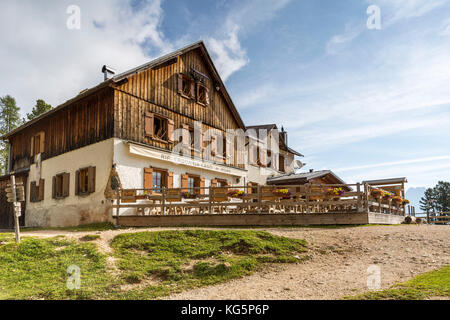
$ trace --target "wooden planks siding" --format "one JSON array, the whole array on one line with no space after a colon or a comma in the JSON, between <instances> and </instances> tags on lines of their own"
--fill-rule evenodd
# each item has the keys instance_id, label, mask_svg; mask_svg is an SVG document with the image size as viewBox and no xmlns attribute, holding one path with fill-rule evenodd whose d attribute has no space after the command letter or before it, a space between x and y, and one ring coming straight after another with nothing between
<instances>
[{"instance_id":1,"label":"wooden planks siding","mask_svg":"<svg viewBox=\"0 0 450 320\"><path fill-rule=\"evenodd\" d=\"M158 114L173 120L175 130L187 125L193 127L195 121L201 121L204 132L211 129L214 133L225 135L226 129L238 129L239 126L221 92L216 90L212 75L201 54L201 50L197 49L186 53L171 62L157 68L147 70L129 77L128 82L117 87L114 94L114 105L115 125L114 132L116 137L150 145L162 149L171 150L174 145L146 137L145 132L145 113L151 113ZM188 74L192 68L204 74L208 77L205 84L209 90L210 106L205 106L198 103L194 100L183 97L178 93L178 73Z\"/></svg>"},{"instance_id":2,"label":"wooden planks siding","mask_svg":"<svg viewBox=\"0 0 450 320\"><path fill-rule=\"evenodd\" d=\"M12 160L13 170L29 167L32 162L30 145L32 137L42 130L45 134L45 138L44 151L42 155L43 160L110 138L113 136L114 123L113 102L113 89L106 88L77 102L70 106L62 109L47 117L26 129L19 132L10 138L12 145Z\"/></svg>"}]
</instances>

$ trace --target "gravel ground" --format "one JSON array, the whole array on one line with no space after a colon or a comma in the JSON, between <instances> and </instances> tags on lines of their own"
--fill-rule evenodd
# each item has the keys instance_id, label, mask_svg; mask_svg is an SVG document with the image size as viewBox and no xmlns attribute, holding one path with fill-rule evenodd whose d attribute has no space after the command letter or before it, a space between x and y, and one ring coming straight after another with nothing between
<instances>
[{"instance_id":1,"label":"gravel ground","mask_svg":"<svg viewBox=\"0 0 450 320\"><path fill-rule=\"evenodd\" d=\"M367 268L372 265L380 266L381 273L381 288L385 289L396 283L405 281L419 274L450 264L450 226L406 225L392 226L349 227L336 229L310 228L261 228L276 235L305 240L309 242L311 259L298 264L270 265L265 270L247 277L208 287L194 289L170 296L167 299L297 299L338 299L348 295L353 295L367 291ZM101 239L96 241L101 251L107 254L113 253L108 243L119 233L148 231L173 230L178 228L154 228L150 229L131 229L95 232L77 232L49 231L27 232L23 236L46 236L64 235L78 238L88 234L101 234Z\"/></svg>"}]
</instances>

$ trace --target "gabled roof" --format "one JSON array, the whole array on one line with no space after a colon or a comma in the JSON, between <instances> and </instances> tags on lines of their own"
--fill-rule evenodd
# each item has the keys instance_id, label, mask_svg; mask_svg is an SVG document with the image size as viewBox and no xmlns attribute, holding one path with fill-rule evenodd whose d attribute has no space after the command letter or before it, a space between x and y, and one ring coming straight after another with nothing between
<instances>
[{"instance_id":1,"label":"gabled roof","mask_svg":"<svg viewBox=\"0 0 450 320\"><path fill-rule=\"evenodd\" d=\"M306 182L305 183L313 179L323 177L327 175L330 175L337 180L341 184L345 184L345 182L330 170L322 170L318 171L309 172L297 173L293 173L277 176L270 178L267 179L267 182L280 182L290 180L303 180Z\"/></svg>"},{"instance_id":2,"label":"gabled roof","mask_svg":"<svg viewBox=\"0 0 450 320\"><path fill-rule=\"evenodd\" d=\"M259 137L259 129L269 131L275 128L278 132L278 128L276 124L266 124L264 125L259 125L247 126L246 129L253 129L255 130L258 137ZM279 132L279 136L280 136L279 140L281 145L283 146L285 150L291 153L300 157L303 157L304 155L298 152L287 146L287 145L284 140L281 136L281 132Z\"/></svg>"},{"instance_id":3,"label":"gabled roof","mask_svg":"<svg viewBox=\"0 0 450 320\"><path fill-rule=\"evenodd\" d=\"M69 100L49 111L41 115L17 128L2 136L1 139L4 140L39 121L79 100L88 96L108 86L114 87L122 81L131 76L155 67L174 59L183 54L196 49L200 49L207 63L210 68L215 80L219 85L223 94L225 99L228 103L233 116L241 128L245 128L244 123L227 91L225 86L209 54L203 41L199 41L168 54L137 67L117 75L112 78L107 80L92 88L83 91L75 97Z\"/></svg>"},{"instance_id":4,"label":"gabled roof","mask_svg":"<svg viewBox=\"0 0 450 320\"><path fill-rule=\"evenodd\" d=\"M399 184L406 183L408 182L406 177L401 177L403 178L393 178L385 179L371 180L367 180L362 182L363 184L376 185L382 185Z\"/></svg>"}]
</instances>

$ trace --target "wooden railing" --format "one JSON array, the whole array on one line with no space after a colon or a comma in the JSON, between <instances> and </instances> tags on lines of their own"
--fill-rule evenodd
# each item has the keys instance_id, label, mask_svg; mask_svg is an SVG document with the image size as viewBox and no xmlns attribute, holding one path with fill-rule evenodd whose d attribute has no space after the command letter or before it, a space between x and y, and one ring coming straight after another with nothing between
<instances>
[{"instance_id":1,"label":"wooden railing","mask_svg":"<svg viewBox=\"0 0 450 320\"><path fill-rule=\"evenodd\" d=\"M450 224L450 212L440 212L435 215L429 215L427 221L428 224Z\"/></svg>"},{"instance_id":2,"label":"wooden railing","mask_svg":"<svg viewBox=\"0 0 450 320\"><path fill-rule=\"evenodd\" d=\"M404 215L404 206L397 206L389 202L377 201L371 196L369 185L351 184L319 185L315 184L276 186L237 186L215 187L197 187L189 189L175 188L162 188L157 190L143 189L124 189L116 191L116 202L113 206L115 210L114 215L175 215L198 214L226 214L277 213L331 213L374 212ZM329 191L335 188L340 188L346 192L342 194L335 194Z\"/></svg>"}]
</instances>

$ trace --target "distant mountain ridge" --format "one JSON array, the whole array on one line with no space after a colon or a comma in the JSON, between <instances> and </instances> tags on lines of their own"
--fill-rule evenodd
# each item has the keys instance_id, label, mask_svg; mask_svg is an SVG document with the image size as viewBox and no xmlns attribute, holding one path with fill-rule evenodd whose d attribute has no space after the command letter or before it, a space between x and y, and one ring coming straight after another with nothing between
<instances>
[{"instance_id":1,"label":"distant mountain ridge","mask_svg":"<svg viewBox=\"0 0 450 320\"><path fill-rule=\"evenodd\" d=\"M416 187L414 188L409 188L406 192L406 197L409 201L410 199L410 205L415 207L416 214L422 211L420 208L419 202L427 188L425 187Z\"/></svg>"}]
</instances>

